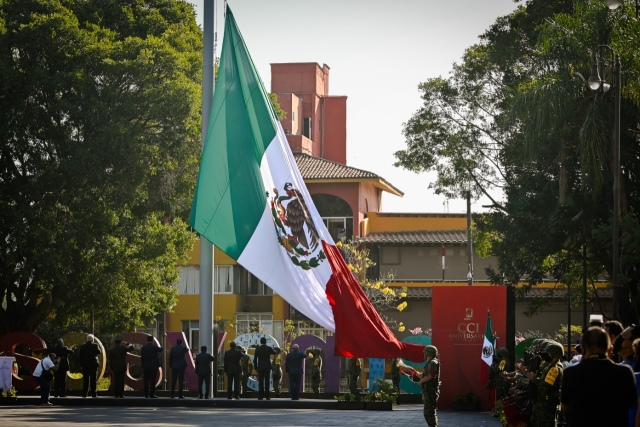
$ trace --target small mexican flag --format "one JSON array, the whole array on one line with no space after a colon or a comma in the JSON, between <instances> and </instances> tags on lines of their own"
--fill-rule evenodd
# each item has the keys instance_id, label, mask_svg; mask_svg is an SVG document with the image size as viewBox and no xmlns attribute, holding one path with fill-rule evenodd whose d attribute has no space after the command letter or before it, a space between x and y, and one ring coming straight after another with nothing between
<instances>
[{"instance_id":1,"label":"small mexican flag","mask_svg":"<svg viewBox=\"0 0 640 427\"><path fill-rule=\"evenodd\" d=\"M493 362L493 356L494 352L495 340L492 334L492 321L491 316L488 310L488 315L482 348L481 360L480 377L479 375L480 380L483 384L488 382L490 378L490 368Z\"/></svg>"},{"instance_id":2,"label":"small mexican flag","mask_svg":"<svg viewBox=\"0 0 640 427\"><path fill-rule=\"evenodd\" d=\"M315 207L298 169L283 130L230 10L227 6L224 38L206 142L203 151L190 221L195 230L265 283L279 295L312 321L335 333L337 355L353 357L393 358L400 357L417 362L424 361L423 346L400 342L387 326L368 299L334 243Z\"/></svg>"}]
</instances>

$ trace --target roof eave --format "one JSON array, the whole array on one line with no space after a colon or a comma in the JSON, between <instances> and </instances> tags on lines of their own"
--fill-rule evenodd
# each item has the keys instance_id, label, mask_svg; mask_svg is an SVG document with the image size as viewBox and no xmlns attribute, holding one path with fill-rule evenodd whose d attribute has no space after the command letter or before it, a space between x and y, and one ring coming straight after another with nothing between
<instances>
[{"instance_id":1,"label":"roof eave","mask_svg":"<svg viewBox=\"0 0 640 427\"><path fill-rule=\"evenodd\" d=\"M303 178L306 183L320 184L325 183L343 183L358 182L356 183L368 182L372 183L375 187L394 195L399 197L403 197L404 193L400 190L396 188L385 180L381 178Z\"/></svg>"}]
</instances>

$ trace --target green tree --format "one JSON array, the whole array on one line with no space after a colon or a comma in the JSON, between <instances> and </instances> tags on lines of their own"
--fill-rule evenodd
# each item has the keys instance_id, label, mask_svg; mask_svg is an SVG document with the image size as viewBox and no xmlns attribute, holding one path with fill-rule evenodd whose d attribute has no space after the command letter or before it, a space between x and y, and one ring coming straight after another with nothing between
<instances>
[{"instance_id":1,"label":"green tree","mask_svg":"<svg viewBox=\"0 0 640 427\"><path fill-rule=\"evenodd\" d=\"M269 93L269 97L274 107L274 109L279 120L282 120L286 118L286 113L280 106L277 99L277 94L273 93Z\"/></svg>"},{"instance_id":2,"label":"green tree","mask_svg":"<svg viewBox=\"0 0 640 427\"><path fill-rule=\"evenodd\" d=\"M494 202L492 212L476 219L485 254L498 257L498 270L488 272L494 283L527 283L522 292L542 281L553 281L564 286L578 285L585 273L590 281L602 278L605 271L611 274L611 250L612 165L611 158L613 118L612 93L593 95L584 84L584 77L589 75L596 45L606 43L623 56L622 160L622 190L623 220L620 270L624 286L620 302L621 316L625 322L636 321L640 306L638 294L638 258L634 256L639 207L637 170L639 113L640 25L633 17L632 5L628 4L611 12L599 1L581 0L554 2L531 0L523 3L512 14L500 18L481 37L481 42L467 50L461 64L456 64L449 78L431 79L420 85L425 105L405 124L406 149L397 153L397 165L412 170L436 170L439 176L431 188L450 197L463 196L470 183L473 195L488 194L493 189L502 189L504 198ZM535 300L527 313L532 314L543 305ZM610 78L609 69L602 71Z\"/></svg>"},{"instance_id":3,"label":"green tree","mask_svg":"<svg viewBox=\"0 0 640 427\"><path fill-rule=\"evenodd\" d=\"M170 309L175 302L178 259L184 259L194 240L186 222L197 172L200 143L200 96L202 36L196 24L194 8L185 1L157 0L138 1L0 0L0 231L3 243L0 258L0 334L12 331L34 331L46 317L53 317L62 325L93 314L101 331L126 329L159 312Z\"/></svg>"}]
</instances>

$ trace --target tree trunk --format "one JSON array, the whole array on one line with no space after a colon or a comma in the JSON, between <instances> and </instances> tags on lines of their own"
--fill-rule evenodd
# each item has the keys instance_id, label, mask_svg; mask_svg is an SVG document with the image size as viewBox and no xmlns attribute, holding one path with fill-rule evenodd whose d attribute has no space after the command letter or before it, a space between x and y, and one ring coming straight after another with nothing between
<instances>
[{"instance_id":1,"label":"tree trunk","mask_svg":"<svg viewBox=\"0 0 640 427\"><path fill-rule=\"evenodd\" d=\"M561 138L560 143L561 147L558 156L558 165L559 203L560 205L564 205L566 201L566 195L568 184L568 174L567 169L564 164L566 159L566 154L564 140Z\"/></svg>"}]
</instances>

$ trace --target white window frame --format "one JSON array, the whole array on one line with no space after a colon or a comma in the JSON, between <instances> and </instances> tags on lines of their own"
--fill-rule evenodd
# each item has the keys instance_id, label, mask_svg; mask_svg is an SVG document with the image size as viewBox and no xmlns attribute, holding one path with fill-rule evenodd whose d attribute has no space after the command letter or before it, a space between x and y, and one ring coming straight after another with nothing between
<instances>
[{"instance_id":1,"label":"white window frame","mask_svg":"<svg viewBox=\"0 0 640 427\"><path fill-rule=\"evenodd\" d=\"M215 287L214 292L218 294L232 294L234 286L234 270L233 265L216 265L214 268L215 273L214 280ZM222 282L221 275L225 270L227 274L227 283L222 287Z\"/></svg>"},{"instance_id":2,"label":"white window frame","mask_svg":"<svg viewBox=\"0 0 640 427\"><path fill-rule=\"evenodd\" d=\"M249 333L264 333L273 336L273 328L274 322L272 313L236 313L236 336Z\"/></svg>"},{"instance_id":3,"label":"white window frame","mask_svg":"<svg viewBox=\"0 0 640 427\"><path fill-rule=\"evenodd\" d=\"M322 339L326 342L328 336L332 336L334 332L332 332L327 329L322 327L314 322L298 321L298 328L301 333L305 335L313 335L318 337Z\"/></svg>"},{"instance_id":4,"label":"white window frame","mask_svg":"<svg viewBox=\"0 0 640 427\"><path fill-rule=\"evenodd\" d=\"M182 332L185 332L186 338L191 349L199 350L200 346L199 339L199 320L182 320L181 324ZM197 337L197 343L195 339L193 339ZM184 324L188 322L187 326Z\"/></svg>"},{"instance_id":5,"label":"white window frame","mask_svg":"<svg viewBox=\"0 0 640 427\"><path fill-rule=\"evenodd\" d=\"M329 222L337 223L336 219L337 220L342 220L342 229L344 230L345 234L344 236L336 235L338 236L331 236L337 240L338 240L342 237L347 237L346 234L347 226L347 222L349 222L353 223L353 217L328 217L322 216L324 217L321 217L326 228L329 230Z\"/></svg>"}]
</instances>

